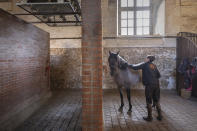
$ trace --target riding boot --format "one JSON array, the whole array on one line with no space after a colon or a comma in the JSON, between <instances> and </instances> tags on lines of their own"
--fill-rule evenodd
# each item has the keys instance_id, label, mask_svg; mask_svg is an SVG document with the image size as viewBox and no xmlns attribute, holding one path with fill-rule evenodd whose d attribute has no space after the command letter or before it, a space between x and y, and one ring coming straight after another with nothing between
<instances>
[{"instance_id":1,"label":"riding boot","mask_svg":"<svg viewBox=\"0 0 197 131\"><path fill-rule=\"evenodd\" d=\"M153 103L152 107L155 109L156 106L154 100Z\"/></svg>"},{"instance_id":2,"label":"riding boot","mask_svg":"<svg viewBox=\"0 0 197 131\"><path fill-rule=\"evenodd\" d=\"M157 120L158 119L160 122L162 120L161 107L159 101L157 104L156 102L156 106L158 114Z\"/></svg>"},{"instance_id":3,"label":"riding boot","mask_svg":"<svg viewBox=\"0 0 197 131\"><path fill-rule=\"evenodd\" d=\"M148 117L147 115L147 117L143 117L144 120L148 121L152 121L153 120L152 115L152 108L151 104L147 104Z\"/></svg>"}]
</instances>

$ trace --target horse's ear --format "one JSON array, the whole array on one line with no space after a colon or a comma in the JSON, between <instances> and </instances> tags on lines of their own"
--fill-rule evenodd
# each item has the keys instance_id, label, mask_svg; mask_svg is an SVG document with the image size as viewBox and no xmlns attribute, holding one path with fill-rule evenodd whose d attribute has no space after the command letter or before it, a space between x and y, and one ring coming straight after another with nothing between
<instances>
[{"instance_id":1,"label":"horse's ear","mask_svg":"<svg viewBox=\"0 0 197 131\"><path fill-rule=\"evenodd\" d=\"M120 51L119 52L118 50L117 55L119 55Z\"/></svg>"},{"instance_id":2,"label":"horse's ear","mask_svg":"<svg viewBox=\"0 0 197 131\"><path fill-rule=\"evenodd\" d=\"M112 54L110 50L109 53L110 56Z\"/></svg>"}]
</instances>

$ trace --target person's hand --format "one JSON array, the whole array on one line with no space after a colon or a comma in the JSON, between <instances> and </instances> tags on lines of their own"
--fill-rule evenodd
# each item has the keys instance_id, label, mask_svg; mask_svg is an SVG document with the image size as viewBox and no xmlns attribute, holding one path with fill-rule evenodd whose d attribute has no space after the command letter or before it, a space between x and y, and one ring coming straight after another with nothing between
<instances>
[{"instance_id":1,"label":"person's hand","mask_svg":"<svg viewBox=\"0 0 197 131\"><path fill-rule=\"evenodd\" d=\"M130 65L127 63L125 63L124 66L127 67Z\"/></svg>"},{"instance_id":2,"label":"person's hand","mask_svg":"<svg viewBox=\"0 0 197 131\"><path fill-rule=\"evenodd\" d=\"M131 68L133 68L133 64L129 64L127 65Z\"/></svg>"}]
</instances>

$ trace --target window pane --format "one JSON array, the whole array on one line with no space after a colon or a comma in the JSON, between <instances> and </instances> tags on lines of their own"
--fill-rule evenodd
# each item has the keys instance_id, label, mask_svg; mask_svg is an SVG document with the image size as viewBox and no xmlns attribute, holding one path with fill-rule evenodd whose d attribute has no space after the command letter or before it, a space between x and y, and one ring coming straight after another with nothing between
<instances>
[{"instance_id":1,"label":"window pane","mask_svg":"<svg viewBox=\"0 0 197 131\"><path fill-rule=\"evenodd\" d=\"M121 28L121 35L127 35L127 28Z\"/></svg>"},{"instance_id":2,"label":"window pane","mask_svg":"<svg viewBox=\"0 0 197 131\"><path fill-rule=\"evenodd\" d=\"M134 12L132 11L128 11L128 18L134 18Z\"/></svg>"},{"instance_id":3,"label":"window pane","mask_svg":"<svg viewBox=\"0 0 197 131\"><path fill-rule=\"evenodd\" d=\"M128 35L134 35L134 28L128 28Z\"/></svg>"},{"instance_id":4,"label":"window pane","mask_svg":"<svg viewBox=\"0 0 197 131\"><path fill-rule=\"evenodd\" d=\"M134 20L132 19L130 20L128 20L128 27L134 27Z\"/></svg>"},{"instance_id":5,"label":"window pane","mask_svg":"<svg viewBox=\"0 0 197 131\"><path fill-rule=\"evenodd\" d=\"M143 30L143 34L145 35L149 35L150 34L149 27L144 27Z\"/></svg>"},{"instance_id":6,"label":"window pane","mask_svg":"<svg viewBox=\"0 0 197 131\"><path fill-rule=\"evenodd\" d=\"M150 11L143 11L143 18L150 18Z\"/></svg>"},{"instance_id":7,"label":"window pane","mask_svg":"<svg viewBox=\"0 0 197 131\"><path fill-rule=\"evenodd\" d=\"M143 6L149 6L150 4L150 0L143 0Z\"/></svg>"},{"instance_id":8,"label":"window pane","mask_svg":"<svg viewBox=\"0 0 197 131\"><path fill-rule=\"evenodd\" d=\"M137 0L137 7L141 7L143 4L143 0Z\"/></svg>"},{"instance_id":9,"label":"window pane","mask_svg":"<svg viewBox=\"0 0 197 131\"><path fill-rule=\"evenodd\" d=\"M121 11L121 19L127 19L127 11Z\"/></svg>"},{"instance_id":10,"label":"window pane","mask_svg":"<svg viewBox=\"0 0 197 131\"><path fill-rule=\"evenodd\" d=\"M146 8L151 5L149 4L151 3L150 0L120 0L121 7L134 7L134 4L136 4L136 10L135 7L133 11L133 8L122 8L123 10L119 13L121 13L120 16L120 35L149 35L150 33L150 14L151 12ZM134 10L135 10L136 15L134 18ZM137 8L138 7L140 8Z\"/></svg>"},{"instance_id":11,"label":"window pane","mask_svg":"<svg viewBox=\"0 0 197 131\"><path fill-rule=\"evenodd\" d=\"M134 0L128 0L128 7L133 7L134 5Z\"/></svg>"},{"instance_id":12,"label":"window pane","mask_svg":"<svg viewBox=\"0 0 197 131\"><path fill-rule=\"evenodd\" d=\"M142 27L137 27L137 35L142 35Z\"/></svg>"},{"instance_id":13,"label":"window pane","mask_svg":"<svg viewBox=\"0 0 197 131\"><path fill-rule=\"evenodd\" d=\"M142 19L137 19L137 27L142 27Z\"/></svg>"},{"instance_id":14,"label":"window pane","mask_svg":"<svg viewBox=\"0 0 197 131\"><path fill-rule=\"evenodd\" d=\"M149 23L150 19L143 19L143 26L150 26Z\"/></svg>"},{"instance_id":15,"label":"window pane","mask_svg":"<svg viewBox=\"0 0 197 131\"><path fill-rule=\"evenodd\" d=\"M121 0L121 7L127 7L127 0Z\"/></svg>"},{"instance_id":16,"label":"window pane","mask_svg":"<svg viewBox=\"0 0 197 131\"><path fill-rule=\"evenodd\" d=\"M143 14L143 11L137 11L137 18L142 18Z\"/></svg>"},{"instance_id":17,"label":"window pane","mask_svg":"<svg viewBox=\"0 0 197 131\"><path fill-rule=\"evenodd\" d=\"M121 20L121 27L127 27L127 20Z\"/></svg>"}]
</instances>

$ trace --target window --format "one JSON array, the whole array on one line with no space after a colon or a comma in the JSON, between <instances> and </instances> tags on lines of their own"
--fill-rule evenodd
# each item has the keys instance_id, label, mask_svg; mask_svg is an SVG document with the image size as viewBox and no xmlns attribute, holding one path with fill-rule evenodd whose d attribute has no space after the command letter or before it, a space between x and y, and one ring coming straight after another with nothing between
<instances>
[{"instance_id":1,"label":"window","mask_svg":"<svg viewBox=\"0 0 197 131\"><path fill-rule=\"evenodd\" d=\"M119 23L118 21L119 31L119 35L123 35L127 36L132 35L150 35L151 33L151 18L150 14L151 4L151 0L119 0L118 7L119 5L118 13Z\"/></svg>"}]
</instances>

